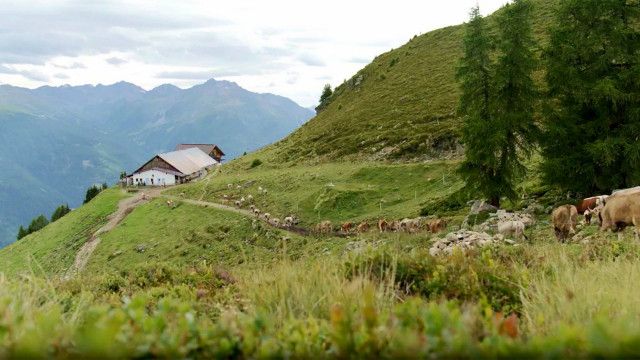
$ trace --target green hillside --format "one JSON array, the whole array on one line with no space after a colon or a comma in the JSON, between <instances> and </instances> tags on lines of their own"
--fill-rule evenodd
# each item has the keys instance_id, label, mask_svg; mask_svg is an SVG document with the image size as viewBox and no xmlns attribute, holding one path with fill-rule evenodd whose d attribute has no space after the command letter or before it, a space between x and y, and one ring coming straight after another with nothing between
<instances>
[{"instance_id":1,"label":"green hillside","mask_svg":"<svg viewBox=\"0 0 640 360\"><path fill-rule=\"evenodd\" d=\"M284 140L265 149L266 155L277 161L289 161L302 159L331 161L345 157L372 159L416 159L420 160L445 157L459 154L458 133L460 121L456 114L459 89L455 76L458 60L462 54L462 43L463 27L459 25L436 30L413 38L407 43L398 48L377 56L372 62L336 88L328 105L314 118ZM552 12L557 0L535 0L532 21L535 34L540 42L545 42L546 30L553 19ZM489 22L493 27L493 16L489 16Z\"/></svg>"},{"instance_id":2,"label":"green hillside","mask_svg":"<svg viewBox=\"0 0 640 360\"><path fill-rule=\"evenodd\" d=\"M58 221L0 251L0 358L413 358L638 358L640 352L640 294L640 246L630 230L618 234L599 232L597 224L579 224L576 235L563 244L555 238L549 215L552 207L571 201L540 184L534 155L527 178L519 186L520 199L503 203L503 209L531 218L523 239L497 234L497 228L480 226L490 214L470 215L469 199L461 196L462 181L456 176L458 120L455 115L457 88L453 77L462 29L458 25L416 37L401 48L382 55L339 89L326 110L285 140L225 164L198 181L169 188L108 189ZM447 220L445 232L378 231L378 219L397 220L422 216ZM275 227L249 213L247 203L239 208L233 202L251 196L256 207L282 220L293 213L301 219L297 228ZM436 255L431 246L457 240L466 217L466 229L479 232L489 242L463 249L466 245ZM550 18L551 1L536 1L536 27L539 37ZM340 224L363 221L373 226L369 231L342 233ZM318 223L329 220L333 228L327 235L311 231ZM77 254L86 254L86 266L69 273ZM95 247L84 253L88 239L95 239L97 229L105 229Z\"/></svg>"}]
</instances>

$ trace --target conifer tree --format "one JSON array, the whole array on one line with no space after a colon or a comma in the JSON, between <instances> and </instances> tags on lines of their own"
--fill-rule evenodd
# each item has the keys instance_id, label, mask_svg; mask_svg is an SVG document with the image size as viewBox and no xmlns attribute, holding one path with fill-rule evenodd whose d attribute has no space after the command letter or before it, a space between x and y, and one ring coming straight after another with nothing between
<instances>
[{"instance_id":1,"label":"conifer tree","mask_svg":"<svg viewBox=\"0 0 640 360\"><path fill-rule=\"evenodd\" d=\"M19 240L23 238L28 235L27 229L26 231L23 226L20 226L18 232L17 236L17 240Z\"/></svg>"},{"instance_id":2,"label":"conifer tree","mask_svg":"<svg viewBox=\"0 0 640 360\"><path fill-rule=\"evenodd\" d=\"M30 224L27 229L27 233L30 234L35 232L43 228L49 224L49 222L45 216L43 215L39 215L38 217L34 218Z\"/></svg>"},{"instance_id":3,"label":"conifer tree","mask_svg":"<svg viewBox=\"0 0 640 360\"><path fill-rule=\"evenodd\" d=\"M499 205L500 197L506 184L503 183L497 155L500 143L491 114L492 82L491 68L492 70L491 54L491 41L487 33L485 19L481 16L478 6L472 9L463 42L463 48L464 54L460 61L457 73L457 77L461 83L462 94L460 99L459 110L463 116L462 139L465 146L465 158L458 171L466 182L468 191L482 194L494 205Z\"/></svg>"},{"instance_id":4,"label":"conifer tree","mask_svg":"<svg viewBox=\"0 0 640 360\"><path fill-rule=\"evenodd\" d=\"M320 104L323 104L332 96L333 92L331 88L330 84L325 84L320 99Z\"/></svg>"},{"instance_id":5,"label":"conifer tree","mask_svg":"<svg viewBox=\"0 0 640 360\"><path fill-rule=\"evenodd\" d=\"M84 202L83 203L85 204L92 200L92 199L100 193L101 189L102 188L95 185L93 185L87 189Z\"/></svg>"},{"instance_id":6,"label":"conifer tree","mask_svg":"<svg viewBox=\"0 0 640 360\"><path fill-rule=\"evenodd\" d=\"M566 0L561 3L555 25L552 29L548 48L545 52L546 78L550 100L545 113L545 129L543 145L543 175L546 182L566 190L587 194L606 192L616 188L638 185L640 181L640 29L640 3L636 0Z\"/></svg>"},{"instance_id":7,"label":"conifer tree","mask_svg":"<svg viewBox=\"0 0 640 360\"><path fill-rule=\"evenodd\" d=\"M67 214L71 211L67 204L63 204L56 208L52 215L51 216L51 222L54 222Z\"/></svg>"},{"instance_id":8,"label":"conifer tree","mask_svg":"<svg viewBox=\"0 0 640 360\"><path fill-rule=\"evenodd\" d=\"M531 26L531 16L532 6L529 0L516 0L510 4L506 5L497 17L498 32L497 49L499 53L494 75L493 85L492 114L496 130L499 134L499 173L502 178L502 195L512 198L516 195L514 185L524 173L525 167L522 161L524 157L530 156L539 137L539 131L534 121L535 105L539 95L532 77L537 61L533 50L536 45Z\"/></svg>"}]
</instances>

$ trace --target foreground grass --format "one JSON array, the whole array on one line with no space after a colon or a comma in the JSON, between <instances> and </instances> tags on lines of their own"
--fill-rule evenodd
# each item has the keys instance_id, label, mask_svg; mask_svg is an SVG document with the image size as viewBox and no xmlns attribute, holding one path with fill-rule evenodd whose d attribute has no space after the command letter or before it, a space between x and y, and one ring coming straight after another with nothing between
<instances>
[{"instance_id":1,"label":"foreground grass","mask_svg":"<svg viewBox=\"0 0 640 360\"><path fill-rule=\"evenodd\" d=\"M637 280L638 244L616 241L604 236L594 243L565 245L544 242L516 247L497 247L435 260L422 253L402 252L390 246L348 255L278 261L255 271L241 264L223 270L204 263L178 266L157 262L152 265L135 265L115 273L92 275L66 281L29 276L13 280L0 276L0 357L52 357L56 358L105 357L237 358L292 357L332 358L337 357L501 357L526 356L555 358L605 356L640 356L640 335ZM517 296L509 301L523 305L511 316L492 305L491 298L495 292L496 279L511 279L502 284ZM379 260L382 254L390 255L386 270L382 273ZM554 319L542 322L528 319ZM408 279L414 286L405 286Z\"/></svg>"},{"instance_id":2,"label":"foreground grass","mask_svg":"<svg viewBox=\"0 0 640 360\"><path fill-rule=\"evenodd\" d=\"M50 274L59 274L67 270L73 262L77 252L84 242L88 240L95 231L107 222L107 217L117 209L117 203L127 195L118 189L109 189L102 192L95 198L87 204L73 211L57 221L48 225L43 229L24 238L8 246L0 251L0 271L10 275L22 272L30 272Z\"/></svg>"}]
</instances>

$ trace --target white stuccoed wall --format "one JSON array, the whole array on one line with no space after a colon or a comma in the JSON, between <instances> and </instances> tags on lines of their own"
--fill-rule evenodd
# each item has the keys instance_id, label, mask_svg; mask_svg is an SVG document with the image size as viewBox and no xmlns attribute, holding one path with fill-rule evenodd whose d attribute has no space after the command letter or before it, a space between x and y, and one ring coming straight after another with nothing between
<instances>
[{"instance_id":1,"label":"white stuccoed wall","mask_svg":"<svg viewBox=\"0 0 640 360\"><path fill-rule=\"evenodd\" d=\"M149 170L144 172L133 175L133 185L137 185L139 180L146 184L148 186L160 186L164 185L168 186L171 185L175 185L175 177L173 174L169 174L156 170ZM151 179L153 179L153 184L151 183Z\"/></svg>"}]
</instances>

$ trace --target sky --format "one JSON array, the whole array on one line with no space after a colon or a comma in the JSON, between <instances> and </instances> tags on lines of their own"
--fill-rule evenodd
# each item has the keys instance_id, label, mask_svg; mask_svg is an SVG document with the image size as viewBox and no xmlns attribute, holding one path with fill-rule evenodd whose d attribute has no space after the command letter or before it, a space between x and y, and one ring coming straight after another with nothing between
<instances>
[{"instance_id":1,"label":"sky","mask_svg":"<svg viewBox=\"0 0 640 360\"><path fill-rule=\"evenodd\" d=\"M288 97L305 107L315 106L325 83L336 85L349 78L379 54L401 46L413 36L446 26L458 24L467 20L470 8L478 4L483 14L487 15L505 4L508 0L396 0L392 1L336 0L311 1L295 0L271 0L199 1L195 0L111 1L82 0L62 1L57 0L8 2L0 1L0 83L32 88L47 85L111 84L120 81L130 82L149 90L166 82L185 88L213 79L232 81L251 91L272 93Z\"/></svg>"}]
</instances>

